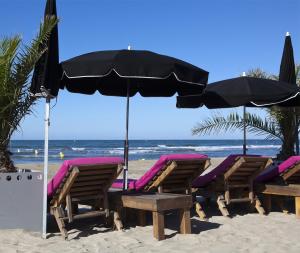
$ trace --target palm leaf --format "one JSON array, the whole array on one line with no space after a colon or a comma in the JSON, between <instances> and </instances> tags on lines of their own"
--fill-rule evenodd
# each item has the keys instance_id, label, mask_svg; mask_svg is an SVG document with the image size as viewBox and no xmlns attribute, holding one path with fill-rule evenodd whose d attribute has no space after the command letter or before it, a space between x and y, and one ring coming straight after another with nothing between
<instances>
[{"instance_id":1,"label":"palm leaf","mask_svg":"<svg viewBox=\"0 0 300 253\"><path fill-rule=\"evenodd\" d=\"M57 23L57 19L53 17L47 17L41 25L38 33L35 39L32 40L29 46L25 45L21 46L21 40L20 36L16 36L0 40L0 168L5 167L9 170L13 170L14 168L9 156L8 147L9 141L14 131L18 129L22 120L26 115L31 113L32 106L35 102L35 99L31 97L29 89L30 85L30 78L35 64L47 48L47 44L46 44L52 29Z\"/></svg>"}]
</instances>

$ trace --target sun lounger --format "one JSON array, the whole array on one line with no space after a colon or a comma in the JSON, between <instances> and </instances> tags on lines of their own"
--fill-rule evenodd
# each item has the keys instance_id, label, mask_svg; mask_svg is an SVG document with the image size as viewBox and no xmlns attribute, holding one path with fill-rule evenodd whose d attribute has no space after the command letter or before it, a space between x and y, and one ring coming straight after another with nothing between
<instances>
[{"instance_id":1,"label":"sun lounger","mask_svg":"<svg viewBox=\"0 0 300 253\"><path fill-rule=\"evenodd\" d=\"M274 164L274 166L270 166L270 168L259 175L255 180L256 183L270 182L282 184L300 184L300 156L291 156L286 160L281 163L277 164Z\"/></svg>"},{"instance_id":2,"label":"sun lounger","mask_svg":"<svg viewBox=\"0 0 300 253\"><path fill-rule=\"evenodd\" d=\"M253 186L254 180L257 176L260 173L268 166L272 163L271 159L267 157L254 156L230 155L217 167L208 173L199 177L193 182L192 186L199 189L199 193L204 195L215 196L219 209L224 216L230 216L227 207L230 203L249 202L256 208L259 213L264 213L264 211L259 200L254 192Z\"/></svg>"},{"instance_id":3,"label":"sun lounger","mask_svg":"<svg viewBox=\"0 0 300 253\"><path fill-rule=\"evenodd\" d=\"M210 159L206 155L196 154L174 154L170 155L162 155L158 161L139 179L135 180L133 179L129 179L128 189L132 191L145 192L157 191L160 193L178 193L191 194L192 190L192 184L193 180L199 176L210 164ZM196 210L199 216L204 216L203 209L199 203L195 203L196 205ZM112 187L117 188L123 188L122 180L117 180L113 183Z\"/></svg>"},{"instance_id":4,"label":"sun lounger","mask_svg":"<svg viewBox=\"0 0 300 253\"><path fill-rule=\"evenodd\" d=\"M300 156L291 156L286 160L279 164L272 166L267 170L259 175L255 180L256 184L256 191L264 194L264 206L267 212L271 211L271 200L272 196L276 196L277 203L284 212L288 212L284 205L284 200L281 196L291 197L295 197L295 204L296 216L300 218Z\"/></svg>"},{"instance_id":5,"label":"sun lounger","mask_svg":"<svg viewBox=\"0 0 300 253\"><path fill-rule=\"evenodd\" d=\"M129 179L128 184L128 189L131 190L142 192L142 191L146 192L155 191L167 193L177 192L176 193L182 192L190 194L193 180L201 174L210 164L210 159L206 155L190 154L173 154L171 155L162 155L158 161L140 178L136 180L134 179ZM113 188L122 188L123 184L123 180L116 180L112 185Z\"/></svg>"},{"instance_id":6,"label":"sun lounger","mask_svg":"<svg viewBox=\"0 0 300 253\"><path fill-rule=\"evenodd\" d=\"M48 198L50 206L50 212L55 218L61 233L64 238L67 239L67 231L65 227L65 220L71 222L76 219L104 215L108 218L109 212L109 207L107 199L107 192L113 182L121 172L123 165L123 159L116 157L102 157L100 158L82 158L64 161L64 162L53 178L48 184ZM79 203L83 203L92 206L92 209L84 213L78 213L77 208Z\"/></svg>"}]
</instances>

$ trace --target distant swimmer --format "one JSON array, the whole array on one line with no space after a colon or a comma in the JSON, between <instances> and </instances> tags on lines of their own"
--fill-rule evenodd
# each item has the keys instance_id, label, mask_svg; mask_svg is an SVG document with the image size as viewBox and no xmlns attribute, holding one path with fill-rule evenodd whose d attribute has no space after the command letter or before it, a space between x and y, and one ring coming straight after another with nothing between
<instances>
[{"instance_id":1,"label":"distant swimmer","mask_svg":"<svg viewBox=\"0 0 300 253\"><path fill-rule=\"evenodd\" d=\"M36 156L37 154L38 156L38 150L36 148L34 152Z\"/></svg>"},{"instance_id":2,"label":"distant swimmer","mask_svg":"<svg viewBox=\"0 0 300 253\"><path fill-rule=\"evenodd\" d=\"M17 149L17 152L20 153L20 149Z\"/></svg>"},{"instance_id":3,"label":"distant swimmer","mask_svg":"<svg viewBox=\"0 0 300 253\"><path fill-rule=\"evenodd\" d=\"M59 155L62 160L64 157L65 156L63 152L60 152Z\"/></svg>"}]
</instances>

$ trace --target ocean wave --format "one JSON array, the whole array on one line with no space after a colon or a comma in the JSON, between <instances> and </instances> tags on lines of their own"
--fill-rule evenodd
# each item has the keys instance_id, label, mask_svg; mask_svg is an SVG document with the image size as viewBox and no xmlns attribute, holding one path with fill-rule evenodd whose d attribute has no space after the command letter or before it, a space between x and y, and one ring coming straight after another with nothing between
<instances>
[{"instance_id":1,"label":"ocean wave","mask_svg":"<svg viewBox=\"0 0 300 253\"><path fill-rule=\"evenodd\" d=\"M85 151L86 149L87 148L77 147L72 147L70 148L74 151Z\"/></svg>"}]
</instances>

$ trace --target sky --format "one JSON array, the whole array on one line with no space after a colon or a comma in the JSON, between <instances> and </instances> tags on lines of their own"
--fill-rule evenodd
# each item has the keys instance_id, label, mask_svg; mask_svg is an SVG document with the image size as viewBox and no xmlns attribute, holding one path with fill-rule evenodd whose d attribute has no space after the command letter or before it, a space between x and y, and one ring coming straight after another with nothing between
<instances>
[{"instance_id":1,"label":"sky","mask_svg":"<svg viewBox=\"0 0 300 253\"><path fill-rule=\"evenodd\" d=\"M185 0L101 0L57 0L57 8L59 19L59 49L60 61L93 51L103 50L126 49L129 44L135 49L148 50L178 58L209 71L209 83L220 80L239 76L244 71L258 67L270 73L278 74L286 31L291 33L294 50L295 61L300 63L300 0ZM56 102L52 100L50 135L50 139L124 139L126 98L104 96L97 93L90 96L61 91ZM199 139L191 134L191 128L198 122L212 115L216 111L203 108L197 109L176 109L176 96L169 98L145 98L137 95L130 99L130 139ZM43 16L45 0L0 0L1 6L0 25L0 37L21 34L25 45L36 35ZM12 137L16 139L44 139L44 99L34 107L34 114L26 117L21 126L21 130ZM203 139L242 139L242 133L238 132L201 137ZM224 115L232 111L241 111L241 109L218 110ZM265 116L261 109L254 109L256 113ZM248 138L258 138L251 134Z\"/></svg>"}]
</instances>

